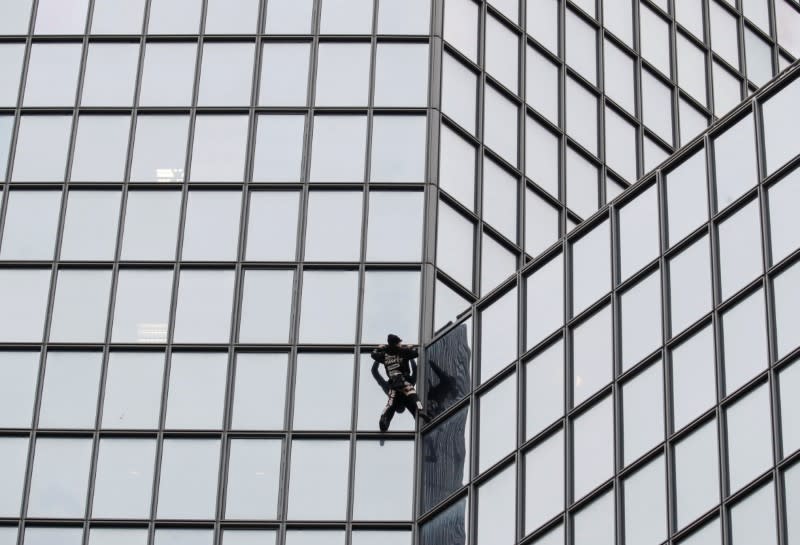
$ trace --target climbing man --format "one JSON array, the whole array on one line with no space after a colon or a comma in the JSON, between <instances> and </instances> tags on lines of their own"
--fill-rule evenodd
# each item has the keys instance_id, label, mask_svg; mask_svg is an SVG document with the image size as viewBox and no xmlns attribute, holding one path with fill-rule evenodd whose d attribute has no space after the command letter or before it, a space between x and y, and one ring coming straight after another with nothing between
<instances>
[{"instance_id":1,"label":"climbing man","mask_svg":"<svg viewBox=\"0 0 800 545\"><path fill-rule=\"evenodd\" d=\"M402 412L407 407L413 416L418 416L427 422L429 418L425 412L415 389L417 370L415 359L419 356L417 349L411 346L402 344L402 340L396 334L388 334L386 345L381 345L372 352L371 356L374 361L372 368L372 374L376 381L388 396L388 400L379 420L379 427L382 432L387 430L395 412ZM383 363L388 380L384 379L378 372L378 363Z\"/></svg>"}]
</instances>

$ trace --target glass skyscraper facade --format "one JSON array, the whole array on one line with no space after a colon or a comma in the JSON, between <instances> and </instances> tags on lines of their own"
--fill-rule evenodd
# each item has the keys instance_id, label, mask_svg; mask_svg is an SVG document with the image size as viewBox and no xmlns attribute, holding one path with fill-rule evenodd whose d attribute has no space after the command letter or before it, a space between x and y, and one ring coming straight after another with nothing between
<instances>
[{"instance_id":1,"label":"glass skyscraper facade","mask_svg":"<svg viewBox=\"0 0 800 545\"><path fill-rule=\"evenodd\" d=\"M800 392L797 239L799 68L784 71L800 54L800 3L784 0L0 0L0 504L0 545L272 545L653 544L792 543L800 539L800 473L795 399ZM422 347L420 389L435 420L420 430L406 414L397 415L388 434L379 434L376 421L386 399L371 377L369 351L391 331Z\"/></svg>"}]
</instances>

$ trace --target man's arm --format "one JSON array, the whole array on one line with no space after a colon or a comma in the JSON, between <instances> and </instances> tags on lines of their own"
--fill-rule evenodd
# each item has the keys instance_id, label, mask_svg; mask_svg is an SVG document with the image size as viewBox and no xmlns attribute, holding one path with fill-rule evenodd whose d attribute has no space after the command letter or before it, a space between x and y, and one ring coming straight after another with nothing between
<instances>
[{"instance_id":1,"label":"man's arm","mask_svg":"<svg viewBox=\"0 0 800 545\"><path fill-rule=\"evenodd\" d=\"M417 379L417 367L416 360L414 359L409 360L409 361L411 372L409 377L408 378L408 382L412 384L412 385L416 385Z\"/></svg>"},{"instance_id":2,"label":"man's arm","mask_svg":"<svg viewBox=\"0 0 800 545\"><path fill-rule=\"evenodd\" d=\"M418 357L418 351L417 347L408 345L402 345L401 349L401 353L404 358L409 360L414 359Z\"/></svg>"}]
</instances>

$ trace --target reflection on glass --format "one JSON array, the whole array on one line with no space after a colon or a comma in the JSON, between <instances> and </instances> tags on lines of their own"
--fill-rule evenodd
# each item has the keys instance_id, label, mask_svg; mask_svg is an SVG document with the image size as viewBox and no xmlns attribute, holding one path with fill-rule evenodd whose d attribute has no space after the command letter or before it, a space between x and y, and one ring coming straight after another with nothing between
<instances>
[{"instance_id":1,"label":"reflection on glass","mask_svg":"<svg viewBox=\"0 0 800 545\"><path fill-rule=\"evenodd\" d=\"M614 430L612 397L608 396L580 415L572 421L574 470L573 499L578 500L612 475L614 468L614 444L607 439L613 436ZM614 519L611 517L605 520Z\"/></svg>"},{"instance_id":2,"label":"reflection on glass","mask_svg":"<svg viewBox=\"0 0 800 545\"><path fill-rule=\"evenodd\" d=\"M407 344L416 344L419 330L420 298L420 275L418 271L376 271L365 272L364 289L364 298L362 314L362 343L370 343L381 344L388 330L398 332ZM385 311L390 308L391 314Z\"/></svg>"},{"instance_id":3,"label":"reflection on glass","mask_svg":"<svg viewBox=\"0 0 800 545\"><path fill-rule=\"evenodd\" d=\"M185 165L189 122L189 116L146 115L137 117L136 129L130 175L131 182L183 182Z\"/></svg>"},{"instance_id":4,"label":"reflection on glass","mask_svg":"<svg viewBox=\"0 0 800 545\"><path fill-rule=\"evenodd\" d=\"M621 332L622 355L621 353L622 372L627 370L643 358L662 345L661 302L661 292L660 271L656 270L620 296Z\"/></svg>"},{"instance_id":5,"label":"reflection on glass","mask_svg":"<svg viewBox=\"0 0 800 545\"><path fill-rule=\"evenodd\" d=\"M374 362L369 354L361 354L359 358L358 397L358 416L356 429L366 431L379 431L379 415L387 403L387 396L382 389L376 387L376 383L371 373L371 368ZM391 427L393 431L414 431L416 422L411 417L397 417L392 423ZM430 415L429 403L426 403L426 409ZM417 384L418 393L421 387Z\"/></svg>"},{"instance_id":6,"label":"reflection on glass","mask_svg":"<svg viewBox=\"0 0 800 545\"><path fill-rule=\"evenodd\" d=\"M234 260L238 252L238 240L242 197L240 191L189 191L187 199L182 256L183 260L209 261L222 260Z\"/></svg>"},{"instance_id":7,"label":"reflection on glass","mask_svg":"<svg viewBox=\"0 0 800 545\"><path fill-rule=\"evenodd\" d=\"M296 251L297 229L300 195L299 191L252 191L250 197L245 254L245 259L253 261L291 261L295 259ZM282 236L274 236L278 232Z\"/></svg>"},{"instance_id":8,"label":"reflection on glass","mask_svg":"<svg viewBox=\"0 0 800 545\"><path fill-rule=\"evenodd\" d=\"M525 514L524 533L528 534L560 512L564 509L564 436L563 431L559 430L525 454Z\"/></svg>"},{"instance_id":9,"label":"reflection on glass","mask_svg":"<svg viewBox=\"0 0 800 545\"><path fill-rule=\"evenodd\" d=\"M607 305L578 325L572 331L573 407L578 405L587 399L601 388L611 381L613 369L613 344L611 306Z\"/></svg>"},{"instance_id":10,"label":"reflection on glass","mask_svg":"<svg viewBox=\"0 0 800 545\"><path fill-rule=\"evenodd\" d=\"M295 383L294 413L293 428L297 430L344 430L350 427L353 380L353 355L346 353L302 353L297 355ZM326 377L321 382L320 377Z\"/></svg>"},{"instance_id":11,"label":"reflection on glass","mask_svg":"<svg viewBox=\"0 0 800 545\"><path fill-rule=\"evenodd\" d=\"M658 361L626 383L622 387L623 421L623 442L624 462L627 465L664 440L664 421L663 372L661 362ZM664 508L658 512L665 512Z\"/></svg>"},{"instance_id":12,"label":"reflection on glass","mask_svg":"<svg viewBox=\"0 0 800 545\"><path fill-rule=\"evenodd\" d=\"M39 351L33 352L14 352L0 352L0 426L7 428L21 428L30 427L37 381L40 355Z\"/></svg>"},{"instance_id":13,"label":"reflection on glass","mask_svg":"<svg viewBox=\"0 0 800 545\"><path fill-rule=\"evenodd\" d=\"M476 491L478 508L477 523L477 543L485 544L492 543L511 543L515 541L516 530L515 526L516 514L514 509L508 507L514 503L516 492L516 465L510 465L487 481L478 486Z\"/></svg>"},{"instance_id":14,"label":"reflection on glass","mask_svg":"<svg viewBox=\"0 0 800 545\"><path fill-rule=\"evenodd\" d=\"M481 311L480 328L480 382L483 382L495 374L517 357L517 290L514 288L495 301L488 307Z\"/></svg>"},{"instance_id":15,"label":"reflection on glass","mask_svg":"<svg viewBox=\"0 0 800 545\"><path fill-rule=\"evenodd\" d=\"M767 545L778 545L778 534L776 522L775 495L773 482L769 482L742 500L733 505L730 509L731 531L731 545L745 545L751 543L757 543Z\"/></svg>"},{"instance_id":16,"label":"reflection on glass","mask_svg":"<svg viewBox=\"0 0 800 545\"><path fill-rule=\"evenodd\" d=\"M307 95L310 43L285 43L267 42L263 44L261 64L261 79L258 103L263 106L296 106L305 105L307 101Z\"/></svg>"},{"instance_id":17,"label":"reflection on glass","mask_svg":"<svg viewBox=\"0 0 800 545\"><path fill-rule=\"evenodd\" d=\"M172 429L218 429L222 427L227 369L227 353L191 353L177 352L172 355L169 376L165 427Z\"/></svg>"},{"instance_id":18,"label":"reflection on glass","mask_svg":"<svg viewBox=\"0 0 800 545\"><path fill-rule=\"evenodd\" d=\"M1 437L0 442L0 478L4 484L0 492L0 516L18 518L20 514L21 505L24 488L29 441L27 437ZM4 536L0 533L0 544L5 545Z\"/></svg>"},{"instance_id":19,"label":"reflection on glass","mask_svg":"<svg viewBox=\"0 0 800 545\"><path fill-rule=\"evenodd\" d=\"M469 407L465 406L423 434L422 441L422 466L421 511L426 512L443 499L462 487L469 480L469 444L470 414ZM442 542L432 541L431 545ZM465 512L461 511L462 519Z\"/></svg>"},{"instance_id":20,"label":"reflection on glass","mask_svg":"<svg viewBox=\"0 0 800 545\"><path fill-rule=\"evenodd\" d=\"M353 520L410 520L412 516L412 501L414 478L414 445L412 441L390 441L358 440L356 448L356 463L354 481ZM393 481L391 494L386 494L386 480L388 474Z\"/></svg>"},{"instance_id":21,"label":"reflection on glass","mask_svg":"<svg viewBox=\"0 0 800 545\"><path fill-rule=\"evenodd\" d=\"M102 429L153 429L158 427L160 413L164 365L164 352L115 352L109 354L102 418Z\"/></svg>"},{"instance_id":22,"label":"reflection on glass","mask_svg":"<svg viewBox=\"0 0 800 545\"><path fill-rule=\"evenodd\" d=\"M506 378L499 384L486 393L481 395L478 400L479 414L479 472L486 470L514 449L516 442L516 375L512 374Z\"/></svg>"},{"instance_id":23,"label":"reflection on glass","mask_svg":"<svg viewBox=\"0 0 800 545\"><path fill-rule=\"evenodd\" d=\"M468 497L463 497L445 509L420 526L419 535L419 545L467 545L468 523Z\"/></svg>"},{"instance_id":24,"label":"reflection on glass","mask_svg":"<svg viewBox=\"0 0 800 545\"><path fill-rule=\"evenodd\" d=\"M113 260L116 247L121 191L88 191L72 190L69 194L61 244L61 260Z\"/></svg>"},{"instance_id":25,"label":"reflection on glass","mask_svg":"<svg viewBox=\"0 0 800 545\"><path fill-rule=\"evenodd\" d=\"M672 349L672 387L674 398L672 402L674 431L679 430L713 405L716 401L716 383L713 332L711 326L706 326L700 331L694 334L691 338Z\"/></svg>"},{"instance_id":26,"label":"reflection on glass","mask_svg":"<svg viewBox=\"0 0 800 545\"><path fill-rule=\"evenodd\" d=\"M723 337L724 370L725 374L725 392L729 394L737 389L762 370L767 368L768 362L766 320L764 295L762 290L758 290L734 307L728 310L722 315Z\"/></svg>"},{"instance_id":27,"label":"reflection on glass","mask_svg":"<svg viewBox=\"0 0 800 545\"><path fill-rule=\"evenodd\" d=\"M213 519L215 515L220 451L220 441L216 439L179 439L169 438L164 440L161 464L160 481L158 487L158 502L157 517L171 519ZM156 534L156 544L160 540Z\"/></svg>"},{"instance_id":28,"label":"reflection on glass","mask_svg":"<svg viewBox=\"0 0 800 545\"><path fill-rule=\"evenodd\" d=\"M50 340L57 342L101 342L105 337L111 282L111 270L73 269L61 269L59 273L53 307L50 331Z\"/></svg>"},{"instance_id":29,"label":"reflection on glass","mask_svg":"<svg viewBox=\"0 0 800 545\"><path fill-rule=\"evenodd\" d=\"M468 393L470 388L472 347L471 346L471 321L467 320L457 326L426 349L426 409L430 416L434 417L443 412Z\"/></svg>"},{"instance_id":30,"label":"reflection on glass","mask_svg":"<svg viewBox=\"0 0 800 545\"><path fill-rule=\"evenodd\" d=\"M253 181L260 182L291 182L300 180L303 155L303 147L305 123L305 115L258 115L256 141L254 154Z\"/></svg>"},{"instance_id":31,"label":"reflection on glass","mask_svg":"<svg viewBox=\"0 0 800 545\"><path fill-rule=\"evenodd\" d=\"M284 402L286 394L286 380L289 355L277 353L238 353L236 357L235 379L231 423L232 429L276 429L283 428L284 420Z\"/></svg>"},{"instance_id":32,"label":"reflection on glass","mask_svg":"<svg viewBox=\"0 0 800 545\"><path fill-rule=\"evenodd\" d=\"M225 517L229 519L275 519L277 511L280 475L282 441L274 439L231 439L230 444L225 512ZM226 535L225 541L230 541Z\"/></svg>"},{"instance_id":33,"label":"reflection on glass","mask_svg":"<svg viewBox=\"0 0 800 545\"><path fill-rule=\"evenodd\" d=\"M646 544L662 543L667 534L667 522L666 518L667 506L665 460L663 454L624 480L625 538L625 543Z\"/></svg>"},{"instance_id":34,"label":"reflection on glass","mask_svg":"<svg viewBox=\"0 0 800 545\"><path fill-rule=\"evenodd\" d=\"M773 465L769 390L767 385L763 385L738 400L726 409L730 491L734 492L768 468Z\"/></svg>"},{"instance_id":35,"label":"reflection on glass","mask_svg":"<svg viewBox=\"0 0 800 545\"><path fill-rule=\"evenodd\" d=\"M674 445L676 519L677 523L676 531L680 529L713 506L718 504L720 499L717 430L716 420L711 420Z\"/></svg>"},{"instance_id":36,"label":"reflection on glass","mask_svg":"<svg viewBox=\"0 0 800 545\"><path fill-rule=\"evenodd\" d=\"M190 269L181 271L178 287L177 309L174 328L174 342L197 342L204 343L225 342L229 339L234 286L234 270L194 270Z\"/></svg>"},{"instance_id":37,"label":"reflection on glass","mask_svg":"<svg viewBox=\"0 0 800 545\"><path fill-rule=\"evenodd\" d=\"M574 545L613 545L615 532L614 499L614 491L609 491L593 501L576 513L573 519Z\"/></svg>"},{"instance_id":38,"label":"reflection on glass","mask_svg":"<svg viewBox=\"0 0 800 545\"><path fill-rule=\"evenodd\" d=\"M300 343L351 343L355 336L358 280L358 273L354 271L323 271L307 270L303 272L299 332Z\"/></svg>"},{"instance_id":39,"label":"reflection on glass","mask_svg":"<svg viewBox=\"0 0 800 545\"><path fill-rule=\"evenodd\" d=\"M25 182L60 182L64 180L72 121L71 116L59 115L26 115L20 119L11 180Z\"/></svg>"},{"instance_id":40,"label":"reflection on glass","mask_svg":"<svg viewBox=\"0 0 800 545\"><path fill-rule=\"evenodd\" d=\"M165 344L167 340L169 313L171 303L173 270L153 270L121 269L119 273L113 321L112 342L119 342Z\"/></svg>"},{"instance_id":41,"label":"reflection on glass","mask_svg":"<svg viewBox=\"0 0 800 545\"><path fill-rule=\"evenodd\" d=\"M0 271L0 300L5 303L0 308L0 342L41 342L46 310L50 279L50 269L7 269ZM20 313L17 309L26 309L25 313Z\"/></svg>"},{"instance_id":42,"label":"reflection on glass","mask_svg":"<svg viewBox=\"0 0 800 545\"><path fill-rule=\"evenodd\" d=\"M27 512L28 517L73 518L83 518L86 508L86 498L89 481L89 472L92 450L92 438L53 438L37 438L33 463L33 471L31 479Z\"/></svg>"},{"instance_id":43,"label":"reflection on glass","mask_svg":"<svg viewBox=\"0 0 800 545\"><path fill-rule=\"evenodd\" d=\"M347 491L349 451L349 441L339 440L307 440L295 439L292 443L291 462L288 497L288 519L293 520L340 520L345 518L347 503L346 499Z\"/></svg>"},{"instance_id":44,"label":"reflection on glass","mask_svg":"<svg viewBox=\"0 0 800 545\"><path fill-rule=\"evenodd\" d=\"M98 390L102 358L102 352L68 352L50 351L46 356L45 371L38 425L44 428L93 428L96 419Z\"/></svg>"},{"instance_id":45,"label":"reflection on glass","mask_svg":"<svg viewBox=\"0 0 800 545\"><path fill-rule=\"evenodd\" d=\"M121 256L121 260L143 260L150 261L174 259L177 243L178 229L182 196L179 191L128 191L123 234Z\"/></svg>"},{"instance_id":46,"label":"reflection on glass","mask_svg":"<svg viewBox=\"0 0 800 545\"><path fill-rule=\"evenodd\" d=\"M287 342L289 338L291 306L294 294L294 270L247 270L244 274L239 331L239 341L245 343Z\"/></svg>"},{"instance_id":47,"label":"reflection on glass","mask_svg":"<svg viewBox=\"0 0 800 545\"><path fill-rule=\"evenodd\" d=\"M92 516L98 518L148 518L150 514L151 495L156 449L156 439L110 438L100 438L96 473Z\"/></svg>"}]
</instances>

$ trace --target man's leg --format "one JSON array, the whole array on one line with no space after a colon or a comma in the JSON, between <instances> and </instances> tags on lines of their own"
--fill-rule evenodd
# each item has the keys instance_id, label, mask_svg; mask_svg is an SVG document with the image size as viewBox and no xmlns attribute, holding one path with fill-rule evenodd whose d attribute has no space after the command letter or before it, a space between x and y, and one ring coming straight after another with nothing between
<instances>
[{"instance_id":1,"label":"man's leg","mask_svg":"<svg viewBox=\"0 0 800 545\"><path fill-rule=\"evenodd\" d=\"M387 431L390 423L396 411L396 406L400 400L396 390L390 388L388 392L388 399L379 420L379 429L383 432Z\"/></svg>"},{"instance_id":2,"label":"man's leg","mask_svg":"<svg viewBox=\"0 0 800 545\"><path fill-rule=\"evenodd\" d=\"M403 400L405 405L415 418L418 414L426 423L430 418L424 410L423 406L413 385L407 382L406 382L402 392L403 396Z\"/></svg>"}]
</instances>

